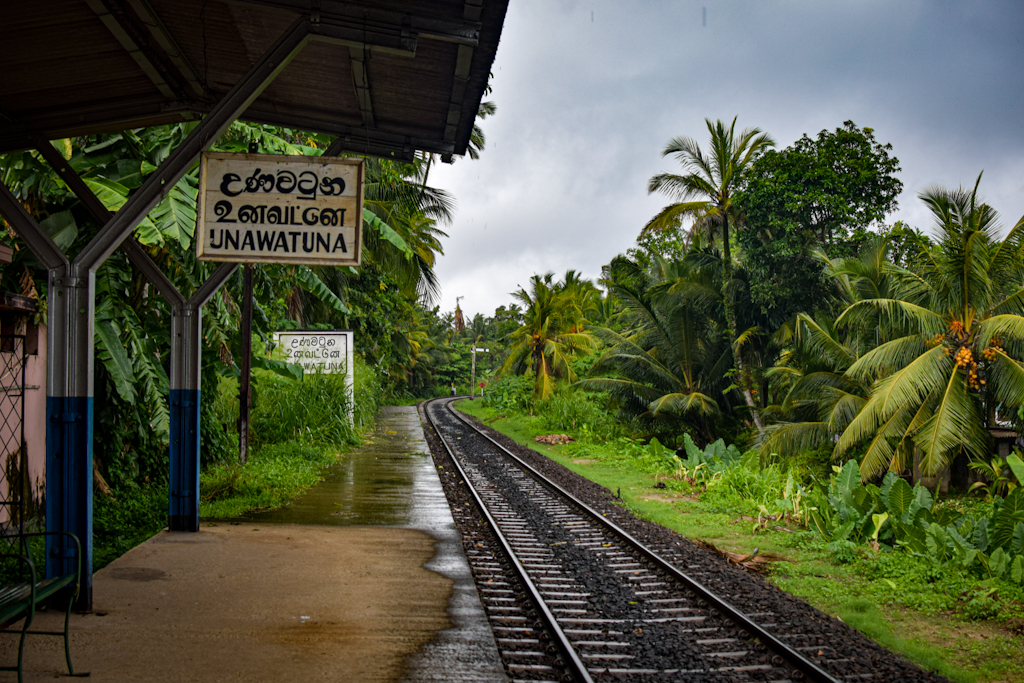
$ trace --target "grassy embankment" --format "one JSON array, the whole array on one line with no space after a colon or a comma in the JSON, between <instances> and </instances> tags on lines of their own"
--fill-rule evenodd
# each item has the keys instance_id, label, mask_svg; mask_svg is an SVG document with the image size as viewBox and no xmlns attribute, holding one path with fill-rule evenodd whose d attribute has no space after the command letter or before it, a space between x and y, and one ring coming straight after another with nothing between
<instances>
[{"instance_id":1,"label":"grassy embankment","mask_svg":"<svg viewBox=\"0 0 1024 683\"><path fill-rule=\"evenodd\" d=\"M533 437L550 432L538 418L506 416L484 406L482 401L459 401L458 408L585 477L620 493L624 505L637 515L724 550L748 554L755 550L784 559L771 565L769 579L779 587L853 626L878 642L925 667L960 682L1024 681L1024 666L1019 655L1024 647L1024 611L1020 605L1003 600L999 618L984 618L992 609L991 597L983 595L975 578L934 567L926 558L913 558L903 553L874 553L866 549L829 549L811 531L756 529L757 519L700 500L700 492L654 488L661 477L634 466L615 444L554 446L536 443ZM971 505L970 501L949 501L953 505Z\"/></svg>"}]
</instances>

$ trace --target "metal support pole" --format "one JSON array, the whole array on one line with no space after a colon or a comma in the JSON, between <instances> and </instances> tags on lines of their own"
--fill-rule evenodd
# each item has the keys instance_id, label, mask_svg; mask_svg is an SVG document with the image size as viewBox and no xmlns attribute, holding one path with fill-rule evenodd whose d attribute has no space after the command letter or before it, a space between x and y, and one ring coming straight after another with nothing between
<instances>
[{"instance_id":1,"label":"metal support pole","mask_svg":"<svg viewBox=\"0 0 1024 683\"><path fill-rule=\"evenodd\" d=\"M489 352L488 348L477 348L474 341L471 351L472 360L471 363L472 368L471 373L471 388L470 394L471 400L475 395L476 391L475 366L475 357L477 351L484 352ZM481 396L484 394L481 388Z\"/></svg>"},{"instance_id":2,"label":"metal support pole","mask_svg":"<svg viewBox=\"0 0 1024 683\"><path fill-rule=\"evenodd\" d=\"M77 269L72 266L64 277L50 270L48 295L49 323L48 333L46 502L45 507L47 531L69 531L80 539L82 551L82 580L77 607L88 611L92 607L93 509L92 491L93 469L93 366L95 275L92 271ZM68 538L61 536L47 536L46 577L62 575L74 570L73 550ZM64 363L54 362L54 358L64 358Z\"/></svg>"},{"instance_id":3,"label":"metal support pole","mask_svg":"<svg viewBox=\"0 0 1024 683\"><path fill-rule=\"evenodd\" d=\"M75 277L66 257L4 184L0 183L0 212L48 270L48 333L46 495L45 511L48 529L70 531L81 540L83 577L77 606L81 609L91 609L92 595L92 414L92 396L71 396L61 390L67 378L91 377L92 365L92 294L95 286L93 277ZM47 577L73 572L77 561L73 545L62 536L47 537L46 560ZM68 355L66 365L54 363L55 356L71 344L80 343L83 338L87 339L88 355Z\"/></svg>"},{"instance_id":4,"label":"metal support pole","mask_svg":"<svg viewBox=\"0 0 1024 683\"><path fill-rule=\"evenodd\" d=\"M200 406L199 373L201 350L201 311L183 304L174 308L171 323L172 352L171 357L169 491L169 531L198 531L199 502Z\"/></svg>"},{"instance_id":5,"label":"metal support pole","mask_svg":"<svg viewBox=\"0 0 1024 683\"><path fill-rule=\"evenodd\" d=\"M171 325L172 350L171 355L170 394L169 520L169 531L199 531L200 456L201 360L202 307L236 269L238 264L223 263L188 301L174 306Z\"/></svg>"},{"instance_id":6,"label":"metal support pole","mask_svg":"<svg viewBox=\"0 0 1024 683\"><path fill-rule=\"evenodd\" d=\"M241 359L239 390L239 463L244 465L248 458L249 444L249 428L251 385L251 365L252 351L251 346L252 330L253 296L253 273L251 264L245 264L244 269L240 331Z\"/></svg>"}]
</instances>

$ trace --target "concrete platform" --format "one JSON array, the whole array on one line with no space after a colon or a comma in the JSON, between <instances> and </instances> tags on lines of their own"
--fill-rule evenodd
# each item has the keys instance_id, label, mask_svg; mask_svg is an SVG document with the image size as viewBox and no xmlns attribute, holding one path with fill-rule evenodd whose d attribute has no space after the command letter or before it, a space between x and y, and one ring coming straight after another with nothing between
<instances>
[{"instance_id":1,"label":"concrete platform","mask_svg":"<svg viewBox=\"0 0 1024 683\"><path fill-rule=\"evenodd\" d=\"M205 522L195 534L162 532L95 574L95 613L72 617L72 657L77 669L98 681L410 681L507 681L413 407L382 410L374 436L328 473L327 480L283 510L234 521ZM43 680L66 675L60 638L29 636L25 657L26 681ZM17 637L0 639L0 663L14 663ZM42 614L34 627L59 627L60 615ZM15 674L0 672L0 681L15 680Z\"/></svg>"}]
</instances>

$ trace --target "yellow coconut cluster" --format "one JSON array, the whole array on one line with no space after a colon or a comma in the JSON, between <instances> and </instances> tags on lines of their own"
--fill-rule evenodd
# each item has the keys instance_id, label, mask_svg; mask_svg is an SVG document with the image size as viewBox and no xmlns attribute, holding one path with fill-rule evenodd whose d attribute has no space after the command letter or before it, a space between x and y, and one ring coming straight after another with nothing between
<instances>
[{"instance_id":1,"label":"yellow coconut cluster","mask_svg":"<svg viewBox=\"0 0 1024 683\"><path fill-rule=\"evenodd\" d=\"M979 379L977 363L975 362L973 353L969 347L964 346L959 348L954 357L957 367L964 369L967 377L968 385L973 389L980 390L981 386L985 384L985 380Z\"/></svg>"},{"instance_id":2,"label":"yellow coconut cluster","mask_svg":"<svg viewBox=\"0 0 1024 683\"><path fill-rule=\"evenodd\" d=\"M932 338L926 341L926 347L930 349L935 347L941 344L946 338L945 334L939 333Z\"/></svg>"},{"instance_id":3,"label":"yellow coconut cluster","mask_svg":"<svg viewBox=\"0 0 1024 683\"><path fill-rule=\"evenodd\" d=\"M964 368L975 364L973 354L970 348L965 346L959 348L954 357L957 367Z\"/></svg>"},{"instance_id":4,"label":"yellow coconut cluster","mask_svg":"<svg viewBox=\"0 0 1024 683\"><path fill-rule=\"evenodd\" d=\"M988 348L985 349L981 352L986 361L993 361L996 357L997 352L1004 352L1004 350L1001 346L1001 341L997 338L993 338Z\"/></svg>"}]
</instances>

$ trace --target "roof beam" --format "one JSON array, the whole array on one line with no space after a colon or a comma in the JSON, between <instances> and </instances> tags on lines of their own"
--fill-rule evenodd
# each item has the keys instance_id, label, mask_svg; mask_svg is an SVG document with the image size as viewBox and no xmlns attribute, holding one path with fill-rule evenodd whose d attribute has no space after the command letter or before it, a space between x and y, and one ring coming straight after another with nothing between
<instances>
[{"instance_id":1,"label":"roof beam","mask_svg":"<svg viewBox=\"0 0 1024 683\"><path fill-rule=\"evenodd\" d=\"M314 22L320 20L363 30L385 30L401 27L415 36L435 40L475 46L479 43L481 25L479 21L479 8L476 13L476 18L444 19L414 15L409 13L378 8L370 4L333 0L233 0L241 4L253 4L287 10L302 15L310 16ZM470 0L470 4L481 5L483 0Z\"/></svg>"},{"instance_id":2,"label":"roof beam","mask_svg":"<svg viewBox=\"0 0 1024 683\"><path fill-rule=\"evenodd\" d=\"M350 136L340 136L323 152L322 156L342 156L346 154L358 154L364 156L371 156L391 160L410 162L414 160L414 151L407 146L401 147L386 145L370 140L363 140Z\"/></svg>"},{"instance_id":3,"label":"roof beam","mask_svg":"<svg viewBox=\"0 0 1024 683\"><path fill-rule=\"evenodd\" d=\"M72 263L73 268L95 271L134 229L138 223L171 189L186 172L200 152L212 145L307 44L309 40L309 21L300 17L288 28L199 124L170 154L105 226L82 250Z\"/></svg>"},{"instance_id":4,"label":"roof beam","mask_svg":"<svg viewBox=\"0 0 1024 683\"><path fill-rule=\"evenodd\" d=\"M49 271L70 265L68 259L40 225L29 215L21 201L15 197L4 183L0 180L0 214L27 245L32 252Z\"/></svg>"},{"instance_id":5,"label":"roof beam","mask_svg":"<svg viewBox=\"0 0 1024 683\"><path fill-rule=\"evenodd\" d=\"M474 54L475 45L459 44L451 95L449 99L449 107L443 139L447 142L455 142L461 120L463 107L469 76ZM463 17L468 20L479 20L482 12L483 0L464 0Z\"/></svg>"},{"instance_id":6,"label":"roof beam","mask_svg":"<svg viewBox=\"0 0 1024 683\"><path fill-rule=\"evenodd\" d=\"M163 64L161 58L145 42L145 32L132 24L129 18L120 7L115 7L116 0L84 0L157 88L165 98L176 99L182 96Z\"/></svg>"},{"instance_id":7,"label":"roof beam","mask_svg":"<svg viewBox=\"0 0 1024 683\"><path fill-rule=\"evenodd\" d=\"M100 224L105 226L114 216L49 141L38 137L35 140L36 148L53 169ZM132 262L148 279L172 305L180 305L185 303L185 299L149 255L130 235L120 245Z\"/></svg>"},{"instance_id":8,"label":"roof beam","mask_svg":"<svg viewBox=\"0 0 1024 683\"><path fill-rule=\"evenodd\" d=\"M375 127L368 75L365 62L367 50L357 47L349 47L353 83L358 101L364 127L371 129Z\"/></svg>"},{"instance_id":9,"label":"roof beam","mask_svg":"<svg viewBox=\"0 0 1024 683\"><path fill-rule=\"evenodd\" d=\"M404 57L415 57L417 42L416 36L407 31L392 27L388 30L378 27L372 30L321 19L320 21L311 21L310 28L312 38L319 41L335 43L356 48Z\"/></svg>"},{"instance_id":10,"label":"roof beam","mask_svg":"<svg viewBox=\"0 0 1024 683\"><path fill-rule=\"evenodd\" d=\"M291 127L336 136L340 139L331 145L341 145L340 149L345 149L356 153L412 161L415 149L445 155L454 154L455 143L444 143L439 145L437 141L374 129L369 129L326 122L322 119L307 117L297 111L264 110L254 106L248 109L243 117L247 121L272 124L285 118Z\"/></svg>"},{"instance_id":11,"label":"roof beam","mask_svg":"<svg viewBox=\"0 0 1024 683\"><path fill-rule=\"evenodd\" d=\"M207 97L208 93L204 85L200 80L196 70L192 67L184 53L171 34L147 0L126 0L141 22L157 42L161 48L196 95L200 97Z\"/></svg>"}]
</instances>

